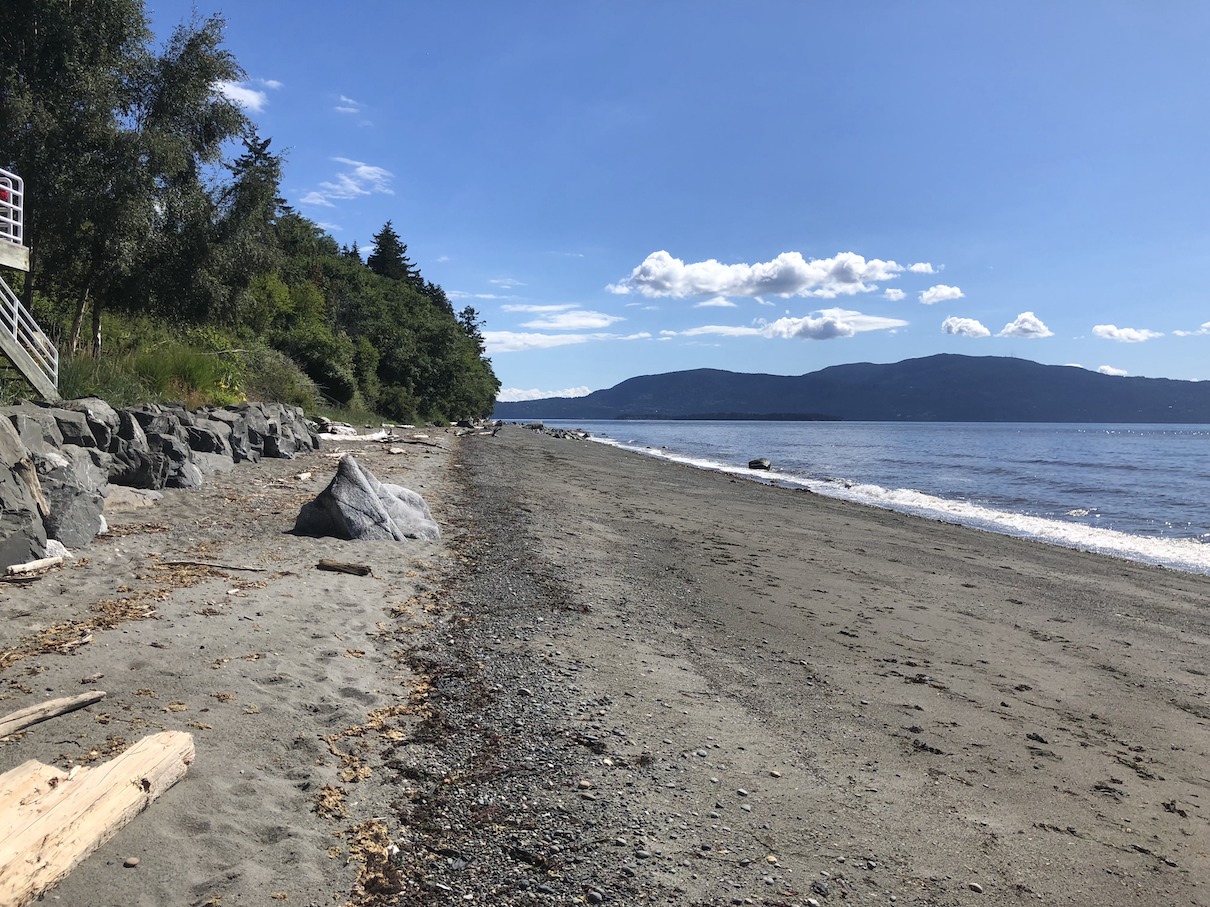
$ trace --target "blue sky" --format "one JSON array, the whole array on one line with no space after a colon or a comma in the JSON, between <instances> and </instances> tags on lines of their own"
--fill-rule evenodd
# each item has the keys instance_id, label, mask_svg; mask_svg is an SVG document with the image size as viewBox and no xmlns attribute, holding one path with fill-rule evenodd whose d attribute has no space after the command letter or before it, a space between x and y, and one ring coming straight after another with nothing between
<instances>
[{"instance_id":1,"label":"blue sky","mask_svg":"<svg viewBox=\"0 0 1210 907\"><path fill-rule=\"evenodd\" d=\"M1152 377L1210 380L1210 4L1190 0L1071 2L691 0L369 2L146 0L157 35L197 13L227 18L226 42L247 72L247 80L229 88L286 158L283 195L337 239L369 251L371 236L390 218L425 276L480 312L504 399L588 392L637 375L701 367L795 375L844 362L890 362L942 352L1009 356Z\"/></svg>"}]
</instances>

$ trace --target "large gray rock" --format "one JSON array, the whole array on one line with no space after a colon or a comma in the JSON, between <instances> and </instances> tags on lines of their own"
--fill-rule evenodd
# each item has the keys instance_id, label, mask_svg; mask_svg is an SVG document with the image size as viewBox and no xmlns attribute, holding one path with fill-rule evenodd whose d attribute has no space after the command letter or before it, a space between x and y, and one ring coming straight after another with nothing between
<instances>
[{"instance_id":1,"label":"large gray rock","mask_svg":"<svg viewBox=\"0 0 1210 907\"><path fill-rule=\"evenodd\" d=\"M264 447L260 445L254 445L250 439L248 421L245 415L230 408L222 408L205 413L209 419L218 421L227 425L229 430L228 438L233 459L237 463L246 461L258 462Z\"/></svg>"},{"instance_id":2,"label":"large gray rock","mask_svg":"<svg viewBox=\"0 0 1210 907\"><path fill-rule=\"evenodd\" d=\"M59 429L58 424L53 414L49 409L29 403L19 403L4 409L25 446L31 450L41 450L60 447L64 442L63 436Z\"/></svg>"},{"instance_id":3,"label":"large gray rock","mask_svg":"<svg viewBox=\"0 0 1210 907\"><path fill-rule=\"evenodd\" d=\"M119 429L120 421L118 414L107 402L95 397L86 397L60 403L62 409L73 411L82 414L98 448L108 452Z\"/></svg>"},{"instance_id":4,"label":"large gray rock","mask_svg":"<svg viewBox=\"0 0 1210 907\"><path fill-rule=\"evenodd\" d=\"M201 471L193 461L192 452L188 444L174 434L149 431L146 435L151 454L159 454L167 458L169 465L165 487L172 488L188 489L201 487L204 481Z\"/></svg>"},{"instance_id":5,"label":"large gray rock","mask_svg":"<svg viewBox=\"0 0 1210 907\"><path fill-rule=\"evenodd\" d=\"M119 413L119 426L117 434L111 444L112 460L108 479L111 484L141 489L158 490L165 487L171 465L167 456L159 451L152 451L142 426L132 411L124 410Z\"/></svg>"},{"instance_id":6,"label":"large gray rock","mask_svg":"<svg viewBox=\"0 0 1210 907\"><path fill-rule=\"evenodd\" d=\"M47 538L43 519L50 511L29 453L9 419L0 419L0 568L40 558L45 555Z\"/></svg>"},{"instance_id":7,"label":"large gray rock","mask_svg":"<svg viewBox=\"0 0 1210 907\"><path fill-rule=\"evenodd\" d=\"M109 455L94 448L86 448L76 445L66 445L60 449L34 454L33 458L50 511L44 521L47 534L70 548L84 547L105 528L103 513L106 493Z\"/></svg>"},{"instance_id":8,"label":"large gray rock","mask_svg":"<svg viewBox=\"0 0 1210 907\"><path fill-rule=\"evenodd\" d=\"M434 540L440 537L440 531L424 499L416 492L401 486L381 482L347 454L339 463L336 475L326 489L299 511L294 530L298 534L335 537L348 540L388 540L401 541L409 538Z\"/></svg>"}]
</instances>

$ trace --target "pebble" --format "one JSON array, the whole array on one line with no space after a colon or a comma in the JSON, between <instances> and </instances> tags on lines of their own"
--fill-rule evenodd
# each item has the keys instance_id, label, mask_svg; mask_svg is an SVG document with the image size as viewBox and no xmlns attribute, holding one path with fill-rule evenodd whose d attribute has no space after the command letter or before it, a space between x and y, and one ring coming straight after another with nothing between
<instances>
[{"instance_id":1,"label":"pebble","mask_svg":"<svg viewBox=\"0 0 1210 907\"><path fill-rule=\"evenodd\" d=\"M132 868L137 867L140 863L140 859L137 857L128 857L123 861L123 866L127 868Z\"/></svg>"},{"instance_id":2,"label":"pebble","mask_svg":"<svg viewBox=\"0 0 1210 907\"><path fill-rule=\"evenodd\" d=\"M587 897L587 902L594 904L599 904L604 902L604 893L594 889L588 892Z\"/></svg>"},{"instance_id":3,"label":"pebble","mask_svg":"<svg viewBox=\"0 0 1210 907\"><path fill-rule=\"evenodd\" d=\"M973 882L969 884L970 891L977 893L983 893L984 889L982 885L976 882Z\"/></svg>"},{"instance_id":4,"label":"pebble","mask_svg":"<svg viewBox=\"0 0 1210 907\"><path fill-rule=\"evenodd\" d=\"M741 788L737 790L737 795L741 797L747 797L749 794L747 790Z\"/></svg>"}]
</instances>

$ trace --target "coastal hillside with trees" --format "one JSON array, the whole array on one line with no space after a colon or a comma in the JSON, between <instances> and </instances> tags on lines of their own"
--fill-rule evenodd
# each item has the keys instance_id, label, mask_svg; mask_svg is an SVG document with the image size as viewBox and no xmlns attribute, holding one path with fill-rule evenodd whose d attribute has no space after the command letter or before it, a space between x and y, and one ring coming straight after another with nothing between
<instances>
[{"instance_id":1,"label":"coastal hillside with trees","mask_svg":"<svg viewBox=\"0 0 1210 907\"><path fill-rule=\"evenodd\" d=\"M61 392L66 396L97 392L119 403L158 398L222 404L249 397L374 412L399 421L459 419L489 415L500 385L484 352L480 317L472 307L457 312L443 289L425 278L390 220L373 238L374 248L365 259L355 243L345 247L285 202L278 190L286 160L217 86L245 75L223 43L223 20L217 16L180 25L163 47L154 47L143 0L29 0L7 9L0 35L0 164L25 180L25 241L32 251L31 269L14 287L62 351Z\"/></svg>"}]
</instances>

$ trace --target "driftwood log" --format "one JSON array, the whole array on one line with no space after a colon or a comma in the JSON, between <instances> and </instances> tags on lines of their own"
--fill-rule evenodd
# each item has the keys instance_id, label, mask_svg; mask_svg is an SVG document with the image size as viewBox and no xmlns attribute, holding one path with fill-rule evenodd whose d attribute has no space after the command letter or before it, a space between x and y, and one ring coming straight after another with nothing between
<instances>
[{"instance_id":1,"label":"driftwood log","mask_svg":"<svg viewBox=\"0 0 1210 907\"><path fill-rule=\"evenodd\" d=\"M9 907L22 907L38 898L184 776L195 755L192 735L170 731L148 736L109 762L67 771L31 760L0 776L0 828L7 830L0 844L0 903Z\"/></svg>"},{"instance_id":2,"label":"driftwood log","mask_svg":"<svg viewBox=\"0 0 1210 907\"><path fill-rule=\"evenodd\" d=\"M55 556L40 559L20 564L11 565L6 568L6 575L10 576L28 574L48 569L63 563L64 558L60 556Z\"/></svg>"},{"instance_id":3,"label":"driftwood log","mask_svg":"<svg viewBox=\"0 0 1210 907\"><path fill-rule=\"evenodd\" d=\"M316 566L318 570L333 572L337 572L361 576L371 575L372 569L369 565L354 563L342 562L326 559L321 559Z\"/></svg>"},{"instance_id":4,"label":"driftwood log","mask_svg":"<svg viewBox=\"0 0 1210 907\"><path fill-rule=\"evenodd\" d=\"M12 734L25 728L57 716L81 709L105 698L106 693L102 691L93 691L79 695L51 700L13 712L0 718L0 738Z\"/></svg>"}]
</instances>

